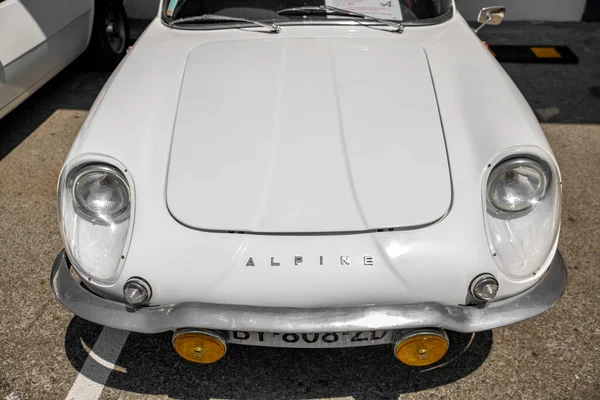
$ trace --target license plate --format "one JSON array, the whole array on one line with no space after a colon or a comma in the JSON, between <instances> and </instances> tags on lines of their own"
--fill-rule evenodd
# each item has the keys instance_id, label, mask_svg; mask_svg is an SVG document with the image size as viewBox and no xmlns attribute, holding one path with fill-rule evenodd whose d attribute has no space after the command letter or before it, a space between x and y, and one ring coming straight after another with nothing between
<instances>
[{"instance_id":1,"label":"license plate","mask_svg":"<svg viewBox=\"0 0 600 400\"><path fill-rule=\"evenodd\" d=\"M303 348L330 348L355 347L376 345L392 343L392 331L382 330L378 331L368 331L333 333L284 333L262 332L233 331L229 333L227 342L235 344L272 347Z\"/></svg>"}]
</instances>

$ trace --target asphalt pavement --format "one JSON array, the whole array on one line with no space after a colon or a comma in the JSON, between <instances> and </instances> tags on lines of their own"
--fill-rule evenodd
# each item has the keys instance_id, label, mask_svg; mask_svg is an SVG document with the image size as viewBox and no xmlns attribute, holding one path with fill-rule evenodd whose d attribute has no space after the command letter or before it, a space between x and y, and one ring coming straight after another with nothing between
<instances>
[{"instance_id":1,"label":"asphalt pavement","mask_svg":"<svg viewBox=\"0 0 600 400\"><path fill-rule=\"evenodd\" d=\"M201 366L182 361L171 349L170 334L146 335L110 330L74 317L55 300L49 288L49 271L54 258L62 247L56 219L56 181L63 161L93 101L110 74L90 71L77 65L68 68L0 122L0 400L86 398L117 399L208 399L212 398L299 399L330 398L379 399L455 398L460 399L600 399L600 266L600 195L600 24L507 24L482 30L482 37L492 44L537 44L568 45L580 57L580 65L504 64L535 110L559 160L564 180L563 223L560 246L569 270L569 284L566 295L554 308L537 318L512 326L478 334L473 339L468 335L454 335L456 360L443 367L423 372L401 366L387 346L336 350L292 350L232 346L225 358L215 365Z\"/></svg>"}]
</instances>

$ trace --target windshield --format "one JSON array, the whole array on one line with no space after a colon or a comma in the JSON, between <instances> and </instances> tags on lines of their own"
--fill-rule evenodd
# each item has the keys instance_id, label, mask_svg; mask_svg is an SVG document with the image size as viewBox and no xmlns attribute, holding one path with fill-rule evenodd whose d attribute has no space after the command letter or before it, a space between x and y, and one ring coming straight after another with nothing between
<instances>
[{"instance_id":1,"label":"windshield","mask_svg":"<svg viewBox=\"0 0 600 400\"><path fill-rule=\"evenodd\" d=\"M356 19L352 15L314 12L299 10L288 10L303 7L331 6L381 19L403 21L410 24L417 23L434 23L441 17L449 14L452 8L452 0L257 0L165 0L164 15L166 22L208 14L236 18L241 18L257 21L282 23L312 20L319 21L330 21ZM223 24L222 20L207 19L193 22L200 24L215 23Z\"/></svg>"}]
</instances>

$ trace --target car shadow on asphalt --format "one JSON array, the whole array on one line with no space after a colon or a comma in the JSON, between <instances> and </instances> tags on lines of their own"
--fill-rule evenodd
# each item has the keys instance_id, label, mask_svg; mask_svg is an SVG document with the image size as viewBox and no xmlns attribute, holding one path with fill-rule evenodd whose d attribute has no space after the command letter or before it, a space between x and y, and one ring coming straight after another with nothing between
<instances>
[{"instance_id":1,"label":"car shadow on asphalt","mask_svg":"<svg viewBox=\"0 0 600 400\"><path fill-rule=\"evenodd\" d=\"M514 81L534 111L539 121L543 123L578 124L600 124L600 114L597 109L600 105L600 78L598 65L600 61L600 43L597 39L600 32L600 24L586 23L533 23L508 21L499 26L482 30L479 36L491 45L568 46L579 58L578 65L502 63L502 66ZM498 113L503 113L499 108Z\"/></svg>"},{"instance_id":2,"label":"car shadow on asphalt","mask_svg":"<svg viewBox=\"0 0 600 400\"><path fill-rule=\"evenodd\" d=\"M352 396L355 400L376 398L395 399L402 393L421 391L455 382L477 370L487 358L492 348L493 336L491 330L474 335L449 332L451 348L443 362L451 362L431 370L406 367L394 358L390 345L356 348L315 350L270 348L232 345L223 359L213 365L197 365L181 359L172 348L170 332L152 335L130 334L106 386L144 395L165 395L180 399L239 398L275 399L286 398L296 399ZM92 348L103 327L75 316L68 326L65 338L66 355L75 369L81 371L88 354L84 347ZM111 349L95 349L96 355L103 359L102 350L110 353ZM95 368L85 369L98 372L105 368L98 364ZM90 371L89 379L99 381Z\"/></svg>"},{"instance_id":3,"label":"car shadow on asphalt","mask_svg":"<svg viewBox=\"0 0 600 400\"><path fill-rule=\"evenodd\" d=\"M0 161L12 151L58 110L62 109L75 110L89 110L98 94L110 76L111 71L96 71L82 59L78 59L48 82L30 97L0 120Z\"/></svg>"},{"instance_id":4,"label":"car shadow on asphalt","mask_svg":"<svg viewBox=\"0 0 600 400\"><path fill-rule=\"evenodd\" d=\"M0 119L0 161L22 142L56 111L60 109L90 110L91 106L112 72L101 69L91 63L84 54L50 80L21 104L3 118ZM149 20L131 20L130 25L132 38L128 44L132 46L150 22ZM0 82L6 81L0 77Z\"/></svg>"}]
</instances>

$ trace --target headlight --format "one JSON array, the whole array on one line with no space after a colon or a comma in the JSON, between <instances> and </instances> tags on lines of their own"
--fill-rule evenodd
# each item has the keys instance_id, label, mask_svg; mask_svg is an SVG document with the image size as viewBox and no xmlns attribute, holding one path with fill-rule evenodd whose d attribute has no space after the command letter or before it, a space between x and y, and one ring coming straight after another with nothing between
<instances>
[{"instance_id":1,"label":"headlight","mask_svg":"<svg viewBox=\"0 0 600 400\"><path fill-rule=\"evenodd\" d=\"M130 207L130 190L125 178L116 168L105 165L91 165L85 167L78 171L73 182L73 197L75 209L80 212L85 216L89 218L90 222L108 222L127 218Z\"/></svg>"},{"instance_id":2,"label":"headlight","mask_svg":"<svg viewBox=\"0 0 600 400\"><path fill-rule=\"evenodd\" d=\"M493 169L488 181L488 201L490 205L500 211L509 212L520 212L528 210L534 207L544 197L548 180L546 173L540 164L537 162L523 158L519 158L506 161Z\"/></svg>"},{"instance_id":3,"label":"headlight","mask_svg":"<svg viewBox=\"0 0 600 400\"><path fill-rule=\"evenodd\" d=\"M94 162L86 162L85 158L77 159L63 170L60 178L58 190L59 210L59 220L66 251L72 264L84 278L102 284L110 284L116 281L125 258L126 245L130 234L131 219L133 212L133 187L124 172L125 167L117 167L118 162L99 156L89 156ZM98 158L104 162L97 162Z\"/></svg>"},{"instance_id":4,"label":"headlight","mask_svg":"<svg viewBox=\"0 0 600 400\"><path fill-rule=\"evenodd\" d=\"M560 224L561 185L558 169L553 159L540 149L534 147L509 151L518 157L502 157L484 181L485 223L491 251L503 275L512 281L523 281L534 277L548 266L557 243Z\"/></svg>"}]
</instances>

